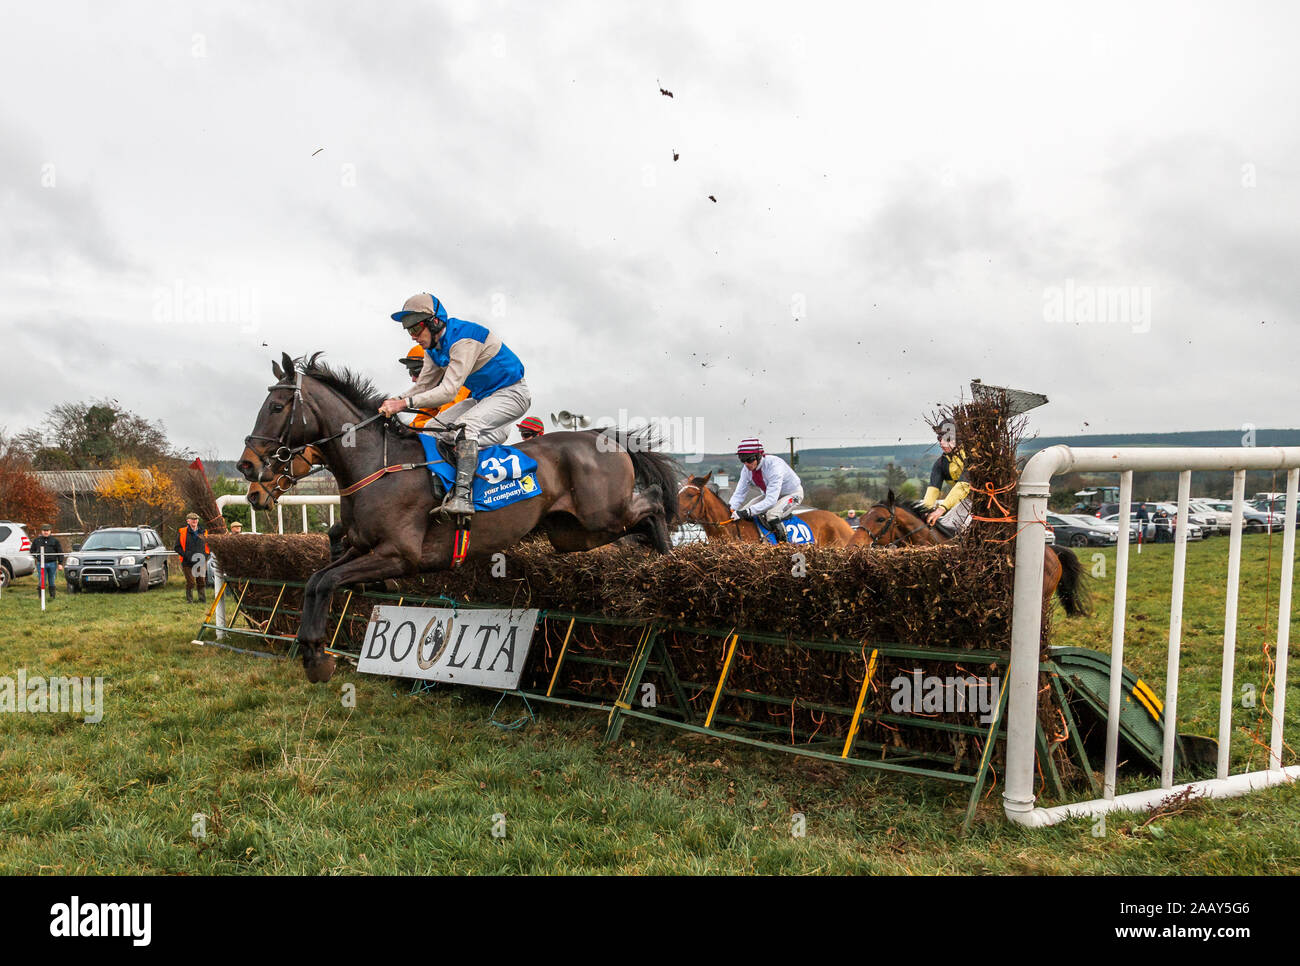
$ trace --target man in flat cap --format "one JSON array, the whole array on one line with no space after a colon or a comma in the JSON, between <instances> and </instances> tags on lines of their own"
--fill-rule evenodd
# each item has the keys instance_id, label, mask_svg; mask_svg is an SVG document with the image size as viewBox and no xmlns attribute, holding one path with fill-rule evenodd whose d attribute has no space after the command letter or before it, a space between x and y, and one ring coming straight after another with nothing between
<instances>
[{"instance_id":1,"label":"man in flat cap","mask_svg":"<svg viewBox=\"0 0 1300 966\"><path fill-rule=\"evenodd\" d=\"M206 529L200 529L200 517L196 512L190 512L186 518L186 526L179 529L177 545L173 549L179 556L186 583L186 600L190 603L195 602L193 594L196 584L198 591L198 602L203 603L207 601L205 596L207 557L210 552L206 543Z\"/></svg>"}]
</instances>

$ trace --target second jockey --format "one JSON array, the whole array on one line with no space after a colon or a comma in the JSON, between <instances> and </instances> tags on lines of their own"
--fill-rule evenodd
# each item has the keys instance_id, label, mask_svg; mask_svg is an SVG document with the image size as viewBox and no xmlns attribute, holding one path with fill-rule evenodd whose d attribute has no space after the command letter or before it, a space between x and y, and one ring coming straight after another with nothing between
<instances>
[{"instance_id":1,"label":"second jockey","mask_svg":"<svg viewBox=\"0 0 1300 966\"><path fill-rule=\"evenodd\" d=\"M921 502L929 512L925 521L931 526L937 526L946 534L951 537L963 531L971 523L972 503L969 476L965 469L966 455L957 445L954 431L950 423L944 423L937 430L942 452L933 465L927 490ZM947 496L940 500L944 483L951 483L952 487Z\"/></svg>"},{"instance_id":2,"label":"second jockey","mask_svg":"<svg viewBox=\"0 0 1300 966\"><path fill-rule=\"evenodd\" d=\"M447 502L433 509L448 518L468 518L474 513L471 485L478 466L479 446L505 442L512 423L528 412L532 396L524 380L524 365L496 334L476 323L450 317L439 299L425 292L408 297L401 310L391 315L425 351L425 361L415 383L383 402L378 411L390 417L406 409L437 409L452 402L462 387L469 388L469 398L447 407L438 417L447 424L461 424L462 428L454 434L456 465L455 487ZM442 432L440 438L452 437L452 432Z\"/></svg>"},{"instance_id":3,"label":"second jockey","mask_svg":"<svg viewBox=\"0 0 1300 966\"><path fill-rule=\"evenodd\" d=\"M729 502L733 519L762 520L778 542L786 541L785 529L781 522L792 514L796 506L802 502L804 494L800 479L790 466L778 456L766 454L759 439L745 439L738 445L737 455L742 464L741 475Z\"/></svg>"}]
</instances>

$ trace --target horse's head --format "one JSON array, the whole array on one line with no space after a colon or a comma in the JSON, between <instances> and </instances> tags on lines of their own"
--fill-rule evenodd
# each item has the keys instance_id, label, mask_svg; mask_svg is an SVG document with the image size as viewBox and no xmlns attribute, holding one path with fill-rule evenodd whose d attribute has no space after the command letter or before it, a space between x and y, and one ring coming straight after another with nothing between
<instances>
[{"instance_id":1,"label":"horse's head","mask_svg":"<svg viewBox=\"0 0 1300 966\"><path fill-rule=\"evenodd\" d=\"M892 488L887 494L886 500L873 506L860 517L859 539L854 540L861 545L882 547L915 542L913 536L928 529L924 520L907 507L896 502Z\"/></svg>"},{"instance_id":2,"label":"horse's head","mask_svg":"<svg viewBox=\"0 0 1300 966\"><path fill-rule=\"evenodd\" d=\"M254 509L269 509L281 493L290 488L297 477L304 475L320 460L320 452L307 442L322 435L315 413L303 402L302 372L296 369L292 359L284 352L281 363L272 362L272 371L279 381L268 389L268 395L259 411L252 432L245 438L245 447L236 468L250 483L248 499Z\"/></svg>"},{"instance_id":3,"label":"horse's head","mask_svg":"<svg viewBox=\"0 0 1300 966\"><path fill-rule=\"evenodd\" d=\"M251 507L262 510L273 508L279 497L289 490L302 478L312 473L318 467L325 464L323 456L315 446L308 445L301 452L295 453L289 463L270 473L268 481L255 480L248 485L247 497ZM241 464L247 459L252 466L251 454L254 460L259 459L246 447Z\"/></svg>"},{"instance_id":4,"label":"horse's head","mask_svg":"<svg viewBox=\"0 0 1300 966\"><path fill-rule=\"evenodd\" d=\"M687 522L702 524L717 524L730 519L730 513L726 506L708 485L712 476L712 471L702 477L690 475L678 490L678 519Z\"/></svg>"}]
</instances>

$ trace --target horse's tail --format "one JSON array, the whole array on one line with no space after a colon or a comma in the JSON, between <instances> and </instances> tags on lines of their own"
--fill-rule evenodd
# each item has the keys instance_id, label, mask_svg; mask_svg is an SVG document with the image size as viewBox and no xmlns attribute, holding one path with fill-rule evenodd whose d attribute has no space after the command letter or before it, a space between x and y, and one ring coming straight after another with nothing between
<instances>
[{"instance_id":1,"label":"horse's tail","mask_svg":"<svg viewBox=\"0 0 1300 966\"><path fill-rule=\"evenodd\" d=\"M665 525L671 529L678 524L678 506L677 493L682 474L675 460L667 454L653 449L660 441L650 428L628 433L611 429L603 431L608 436L614 438L627 453L632 462L637 485L661 508Z\"/></svg>"},{"instance_id":2,"label":"horse's tail","mask_svg":"<svg viewBox=\"0 0 1300 966\"><path fill-rule=\"evenodd\" d=\"M1091 611L1090 593L1084 577L1082 564L1072 550L1062 547L1053 548L1060 562L1062 573L1056 592L1067 615L1074 616L1088 615Z\"/></svg>"}]
</instances>

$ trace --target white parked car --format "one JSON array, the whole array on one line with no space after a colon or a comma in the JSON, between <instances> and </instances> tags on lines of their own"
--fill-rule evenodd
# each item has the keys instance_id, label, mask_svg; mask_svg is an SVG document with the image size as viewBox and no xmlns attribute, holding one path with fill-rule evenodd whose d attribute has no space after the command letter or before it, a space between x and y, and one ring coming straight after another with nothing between
<instances>
[{"instance_id":1,"label":"white parked car","mask_svg":"<svg viewBox=\"0 0 1300 966\"><path fill-rule=\"evenodd\" d=\"M672 546L676 547L686 544L701 542L709 542L702 526L695 523L684 523L674 530L670 535Z\"/></svg>"},{"instance_id":2,"label":"white parked car","mask_svg":"<svg viewBox=\"0 0 1300 966\"><path fill-rule=\"evenodd\" d=\"M31 542L22 524L6 521L0 521L0 588L7 587L14 578L26 576L35 572L36 566L34 556L30 553Z\"/></svg>"},{"instance_id":3,"label":"white parked car","mask_svg":"<svg viewBox=\"0 0 1300 966\"><path fill-rule=\"evenodd\" d=\"M1250 533L1264 532L1273 529L1279 529L1284 526L1285 520L1284 516L1275 511L1272 515L1266 512L1262 512L1246 501L1243 511L1243 531ZM1230 526L1232 506L1232 501L1215 501L1208 504L1214 510L1226 513Z\"/></svg>"},{"instance_id":4,"label":"white parked car","mask_svg":"<svg viewBox=\"0 0 1300 966\"><path fill-rule=\"evenodd\" d=\"M1189 539L1199 539L1217 531L1218 527L1217 517L1212 513L1208 514L1204 511L1196 511L1189 500L1188 520L1189 524ZM1178 506L1176 502L1155 504L1156 508L1164 508L1171 518L1176 517ZM1190 530L1190 525L1199 528L1201 532L1199 536L1192 538Z\"/></svg>"},{"instance_id":5,"label":"white parked car","mask_svg":"<svg viewBox=\"0 0 1300 966\"><path fill-rule=\"evenodd\" d=\"M1151 517L1148 521L1142 538L1144 542L1155 542L1158 528L1154 517ZM1188 541L1204 539L1204 529L1190 521L1187 528L1187 537ZM1140 527L1135 511L1130 512L1130 530L1136 536ZM1102 522L1118 527L1118 514L1112 514L1106 517L1102 518ZM1170 518L1172 527L1173 514Z\"/></svg>"}]
</instances>

